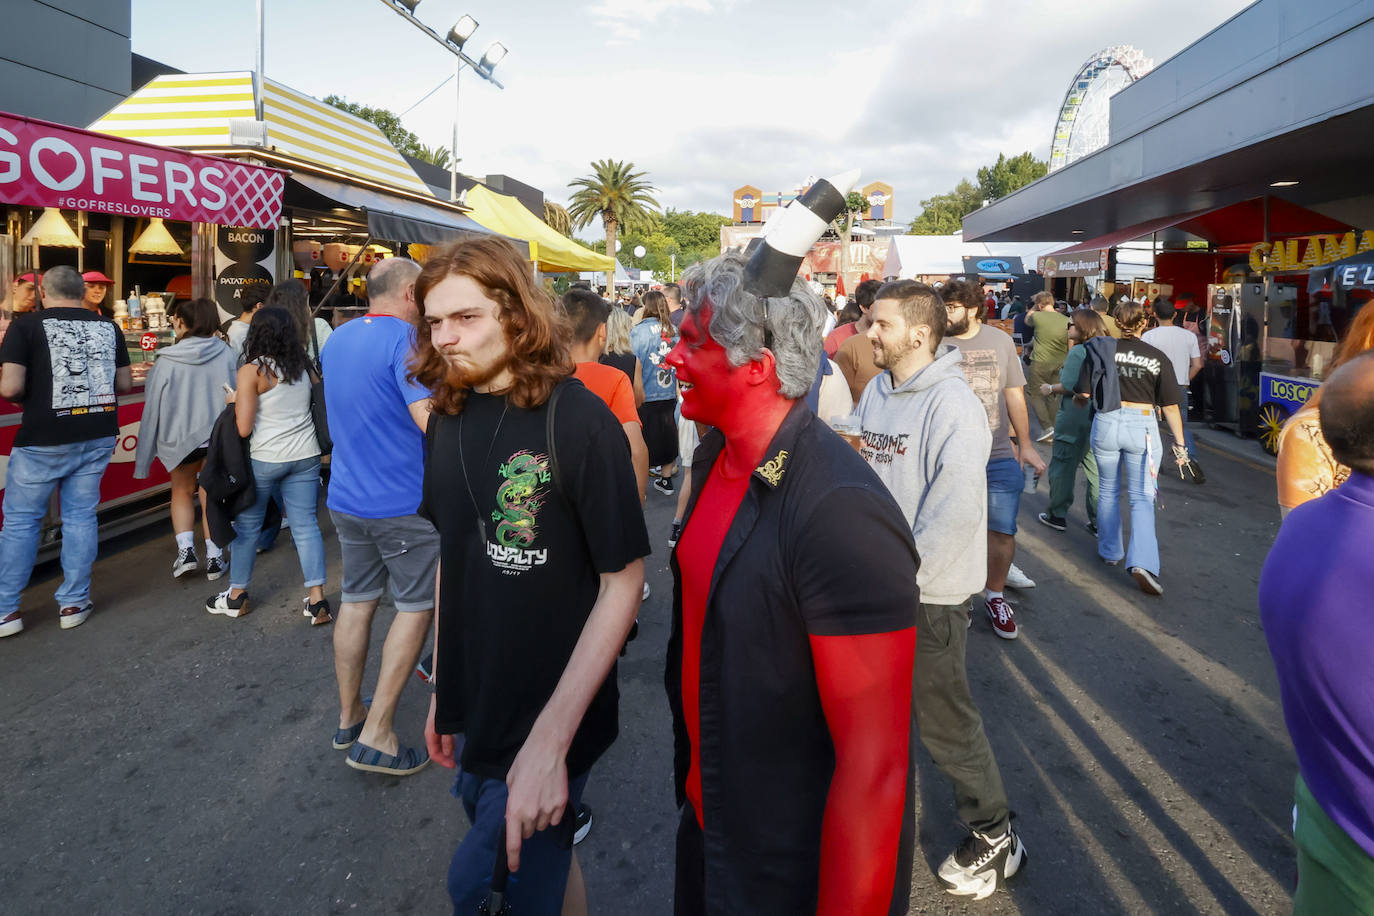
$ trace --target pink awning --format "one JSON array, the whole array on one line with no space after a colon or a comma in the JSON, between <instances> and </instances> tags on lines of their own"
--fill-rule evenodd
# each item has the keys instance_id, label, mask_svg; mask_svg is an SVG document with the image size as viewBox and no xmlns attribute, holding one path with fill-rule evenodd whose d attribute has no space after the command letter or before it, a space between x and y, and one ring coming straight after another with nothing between
<instances>
[{"instance_id":1,"label":"pink awning","mask_svg":"<svg viewBox=\"0 0 1374 916\"><path fill-rule=\"evenodd\" d=\"M274 230L280 222L286 172L129 140L0 112L0 203L88 211L136 217L152 217Z\"/></svg>"}]
</instances>

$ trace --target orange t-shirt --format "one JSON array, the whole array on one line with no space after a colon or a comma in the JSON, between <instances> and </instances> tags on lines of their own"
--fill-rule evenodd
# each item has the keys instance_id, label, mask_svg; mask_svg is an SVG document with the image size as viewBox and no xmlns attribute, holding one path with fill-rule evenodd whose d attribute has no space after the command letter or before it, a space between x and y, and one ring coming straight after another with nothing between
<instances>
[{"instance_id":1,"label":"orange t-shirt","mask_svg":"<svg viewBox=\"0 0 1374 916\"><path fill-rule=\"evenodd\" d=\"M635 403L632 383L627 375L618 368L594 362L583 362L576 365L575 376L591 391L605 402L622 425L629 422L640 423Z\"/></svg>"}]
</instances>

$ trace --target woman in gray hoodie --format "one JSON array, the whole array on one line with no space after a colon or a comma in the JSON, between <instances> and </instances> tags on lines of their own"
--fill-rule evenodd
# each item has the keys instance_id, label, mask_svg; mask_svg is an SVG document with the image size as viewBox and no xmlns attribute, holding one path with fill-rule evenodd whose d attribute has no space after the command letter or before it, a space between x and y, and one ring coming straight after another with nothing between
<instances>
[{"instance_id":1,"label":"woman in gray hoodie","mask_svg":"<svg viewBox=\"0 0 1374 916\"><path fill-rule=\"evenodd\" d=\"M198 488L197 476L203 464L210 432L225 402L225 386L234 387L238 361L232 349L215 335L220 323L216 303L201 297L176 306L170 318L177 342L161 351L145 382L145 402L136 448L134 478L147 478L155 456L168 470L171 478L171 513L177 548L172 573L177 578L199 566L194 546L195 501ZM225 565L221 550L211 541L208 529L204 530L207 579L214 580L224 575Z\"/></svg>"}]
</instances>

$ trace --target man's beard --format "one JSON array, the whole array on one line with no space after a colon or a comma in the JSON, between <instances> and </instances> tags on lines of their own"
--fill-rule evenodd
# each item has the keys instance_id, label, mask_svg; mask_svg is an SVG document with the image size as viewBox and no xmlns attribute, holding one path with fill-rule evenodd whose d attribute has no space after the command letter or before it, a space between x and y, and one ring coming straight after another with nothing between
<instances>
[{"instance_id":1,"label":"man's beard","mask_svg":"<svg viewBox=\"0 0 1374 916\"><path fill-rule=\"evenodd\" d=\"M511 357L507 356L487 366L478 368L452 362L447 362L448 372L448 379L453 386L459 388L474 389L487 384L507 368Z\"/></svg>"},{"instance_id":2,"label":"man's beard","mask_svg":"<svg viewBox=\"0 0 1374 916\"><path fill-rule=\"evenodd\" d=\"M897 349L891 349L884 347L874 350L874 363L879 369L888 370L892 369L897 365L913 350L915 346L907 345Z\"/></svg>"},{"instance_id":3,"label":"man's beard","mask_svg":"<svg viewBox=\"0 0 1374 916\"><path fill-rule=\"evenodd\" d=\"M966 311L962 319L958 321L951 320L947 320L946 334L953 337L957 337L967 332L971 323L970 317Z\"/></svg>"}]
</instances>

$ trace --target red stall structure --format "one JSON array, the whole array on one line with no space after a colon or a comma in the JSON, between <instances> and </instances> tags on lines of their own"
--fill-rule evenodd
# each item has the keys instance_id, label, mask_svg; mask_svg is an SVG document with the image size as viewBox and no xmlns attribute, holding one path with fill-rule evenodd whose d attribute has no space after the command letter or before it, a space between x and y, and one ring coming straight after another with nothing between
<instances>
[{"instance_id":1,"label":"red stall structure","mask_svg":"<svg viewBox=\"0 0 1374 916\"><path fill-rule=\"evenodd\" d=\"M135 388L118 399L119 436L112 462L103 478L99 514L102 538L125 531L166 510L169 476L157 462L147 480L133 479L133 462L144 402L143 381L160 348L172 342L165 311L178 296L190 293L191 277L213 275L215 247L205 243L207 226L227 226L272 235L280 225L287 171L251 163L191 153L0 112L0 206L5 218L0 236L1 330L20 312L41 305L41 296L30 298L23 278L59 264L107 274L113 287L102 307L123 330L134 371ZM22 404L0 400L0 492L22 414ZM41 547L47 553L61 541L57 512L49 512Z\"/></svg>"}]
</instances>

